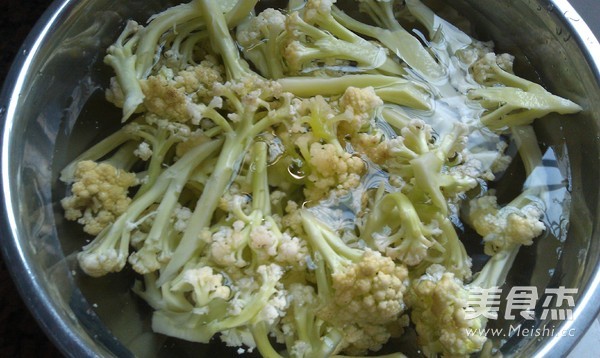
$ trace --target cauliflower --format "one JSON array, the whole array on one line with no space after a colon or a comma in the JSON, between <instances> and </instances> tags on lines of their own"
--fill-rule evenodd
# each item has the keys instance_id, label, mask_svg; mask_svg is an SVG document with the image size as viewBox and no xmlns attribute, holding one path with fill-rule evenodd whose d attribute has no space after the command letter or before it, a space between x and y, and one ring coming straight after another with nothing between
<instances>
[{"instance_id":1,"label":"cauliflower","mask_svg":"<svg viewBox=\"0 0 600 358\"><path fill-rule=\"evenodd\" d=\"M251 16L244 22L237 27L236 34L237 41L244 49L244 56L256 66L259 73L266 77L276 79L283 77L285 69L285 65L280 55L282 48L284 45L282 37L285 29L286 16L278 10L272 8L268 8L259 13L257 16Z\"/></svg>"},{"instance_id":2,"label":"cauliflower","mask_svg":"<svg viewBox=\"0 0 600 358\"><path fill-rule=\"evenodd\" d=\"M230 227L223 227L213 234L210 240L210 246L209 250L212 260L217 264L225 267L229 266L244 267L248 265L248 263L244 258L243 252L248 244L248 239L246 233L248 229L243 221L237 221Z\"/></svg>"},{"instance_id":3,"label":"cauliflower","mask_svg":"<svg viewBox=\"0 0 600 358\"><path fill-rule=\"evenodd\" d=\"M434 146L433 130L431 126L420 120L414 120L400 130L400 135L378 142L372 150L375 153L374 158L379 158L378 162L391 173L398 175L408 180L414 176L413 169L411 165L412 161L433 150Z\"/></svg>"},{"instance_id":4,"label":"cauliflower","mask_svg":"<svg viewBox=\"0 0 600 358\"><path fill-rule=\"evenodd\" d=\"M134 155L145 161L149 160L152 156L153 152L150 146L147 142L141 142L138 147L134 152Z\"/></svg>"},{"instance_id":5,"label":"cauliflower","mask_svg":"<svg viewBox=\"0 0 600 358\"><path fill-rule=\"evenodd\" d=\"M469 291L464 286L462 282L449 272L445 272L443 266L433 265L428 269L427 274L412 283L408 296L408 301L411 308L411 319L415 326L418 337L418 342L427 356L434 356L440 354L447 356L465 356L480 351L486 341L486 337L478 335L479 329L486 327L484 323L480 318L467 319L465 309L468 305Z\"/></svg>"},{"instance_id":6,"label":"cauliflower","mask_svg":"<svg viewBox=\"0 0 600 358\"><path fill-rule=\"evenodd\" d=\"M199 146L192 150L170 167L158 175L152 188L142 194L138 191L138 195L129 204L125 210L115 221L99 232L97 236L78 253L77 257L81 267L87 274L96 277L112 272L117 272L123 269L129 255L129 245L132 237L136 239L136 246L139 253L131 259L141 274L146 274L158 270L163 262L170 260L175 240L173 236L175 232L169 224L177 207L177 199L181 193L181 189L190 176L193 169L201 163L213 152L219 147L220 141L212 141ZM144 222L153 215L152 225L147 234L135 235ZM148 210L155 207L153 212ZM161 204L155 206L156 201Z\"/></svg>"},{"instance_id":7,"label":"cauliflower","mask_svg":"<svg viewBox=\"0 0 600 358\"><path fill-rule=\"evenodd\" d=\"M345 112L348 117L353 119L340 122L340 136L350 135L352 140L355 135L366 128L370 127L373 118L378 108L383 105L383 101L376 93L373 87L358 88L349 86L339 100L339 105L340 111Z\"/></svg>"},{"instance_id":8,"label":"cauliflower","mask_svg":"<svg viewBox=\"0 0 600 358\"><path fill-rule=\"evenodd\" d=\"M137 185L137 180L134 173L124 172L107 163L98 163L86 160L78 163L75 172L75 181L71 187L72 195L60 200L65 212L65 218L82 224L85 232L91 235L97 235L120 215L125 212L131 201L127 195L130 187Z\"/></svg>"},{"instance_id":9,"label":"cauliflower","mask_svg":"<svg viewBox=\"0 0 600 358\"><path fill-rule=\"evenodd\" d=\"M502 208L498 205L496 196L492 193L470 201L469 220L478 234L482 236L485 244L485 253L489 255L521 245L528 246L533 243L533 239L541 235L545 229L545 225L540 219L543 213L538 203L533 202L520 207L512 205L508 205Z\"/></svg>"},{"instance_id":10,"label":"cauliflower","mask_svg":"<svg viewBox=\"0 0 600 358\"><path fill-rule=\"evenodd\" d=\"M141 82L141 87L144 94L144 99L143 103L147 111L168 119L181 122L187 122L199 114L195 113L201 109L195 104L205 102L213 98L212 90L214 85L223 81L223 69L212 60L205 60L198 64L177 72L167 67L163 67L157 74L149 77Z\"/></svg>"},{"instance_id":11,"label":"cauliflower","mask_svg":"<svg viewBox=\"0 0 600 358\"><path fill-rule=\"evenodd\" d=\"M144 94L144 105L149 112L154 113L162 117L181 122L186 122L190 120L191 114L189 110L190 106L191 100L186 94L183 88L177 88L176 82L173 78L173 70L166 68L160 73L150 77L141 83L141 87Z\"/></svg>"},{"instance_id":12,"label":"cauliflower","mask_svg":"<svg viewBox=\"0 0 600 358\"><path fill-rule=\"evenodd\" d=\"M361 356L370 351L375 352L379 351L385 343L387 343L391 337L391 333L388 327L380 325L364 324L352 324L344 326L342 332L344 339L341 348L342 351L347 354L353 356Z\"/></svg>"},{"instance_id":13,"label":"cauliflower","mask_svg":"<svg viewBox=\"0 0 600 358\"><path fill-rule=\"evenodd\" d=\"M420 0L405 0L401 11L389 0L356 0L356 10L366 16L353 18L336 6L336 0L291 1L286 9L269 9L257 0L196 0L170 7L141 25L131 20L108 50L104 62L115 70L105 97L123 110L121 121L130 121L77 157L61 171L60 179L71 186L71 194L62 200L66 219L79 221L94 238L76 256L84 273L96 277L120 271L128 264L139 277L132 290L152 307L152 331L192 342L209 343L215 336L240 354L256 350L263 357L323 358L341 355L365 356L381 350L392 337L400 337L409 323L409 311L425 355L464 356L479 351L487 338L479 335L487 321L483 318L468 319L470 295L502 285L521 245L528 245L544 231L545 192L548 181L537 167L545 164L533 128L527 124L549 112L576 113L581 107L513 74L513 56L493 54L493 43L480 43L430 11ZM501 208L486 183L510 167L513 139L528 176L522 194ZM471 273L471 260L458 234L464 230L461 220L482 236L489 259L481 271ZM402 27L417 21L428 34L417 34ZM403 357L398 351L385 357Z\"/></svg>"},{"instance_id":14,"label":"cauliflower","mask_svg":"<svg viewBox=\"0 0 600 358\"><path fill-rule=\"evenodd\" d=\"M201 303L205 297L214 297L208 301L207 306L190 305L185 296L180 292L162 291L163 296L154 298L159 304L153 314L152 327L155 332L167 334L190 341L207 343L217 332L225 332L223 339L231 343L241 342L261 347L267 337L261 331L260 338L257 326L268 325L272 324L286 308L287 304L285 292L280 289L279 282L284 272L280 266L271 264L258 266L253 273L245 272L246 278L231 282L229 289L222 285L220 275L212 273L207 269L196 271L186 275L185 270L181 278L183 283L175 288L186 290L192 289L197 283L204 282L203 286L197 286L199 291L193 290L191 296L199 298ZM178 309L170 308L162 302L167 300L184 301ZM153 282L151 287L146 286L146 292L142 291L141 295L148 295L148 289L153 290L157 283ZM254 336L253 340L248 339L249 331ZM171 293L179 294L171 297ZM178 283L177 278L173 282Z\"/></svg>"},{"instance_id":15,"label":"cauliflower","mask_svg":"<svg viewBox=\"0 0 600 358\"><path fill-rule=\"evenodd\" d=\"M277 249L277 254L274 260L285 267L290 267L296 269L305 269L310 259L308 251L309 252L306 241L296 236L292 236L287 233L283 233L281 240Z\"/></svg>"},{"instance_id":16,"label":"cauliflower","mask_svg":"<svg viewBox=\"0 0 600 358\"><path fill-rule=\"evenodd\" d=\"M224 279L223 275L214 273L212 267L208 266L193 268L185 270L178 277L172 281L170 290L176 292L191 293L191 298L195 307L206 307L212 300L217 299L228 300L231 295L231 289L223 284Z\"/></svg>"},{"instance_id":17,"label":"cauliflower","mask_svg":"<svg viewBox=\"0 0 600 358\"><path fill-rule=\"evenodd\" d=\"M384 138L381 134L359 133L353 137L352 142L353 148L358 152L363 153L371 161L375 164L382 166L390 159L390 152L389 141Z\"/></svg>"},{"instance_id":18,"label":"cauliflower","mask_svg":"<svg viewBox=\"0 0 600 358\"><path fill-rule=\"evenodd\" d=\"M497 55L493 53L488 53L472 65L472 71L476 80L485 87L470 90L468 94L469 98L480 103L485 112L481 118L481 122L490 129L501 132L510 127L521 126L530 124L536 119L553 112L564 114L576 113L582 110L580 106L569 100L553 95L540 85L517 76L512 73L512 63L513 57L508 55Z\"/></svg>"},{"instance_id":19,"label":"cauliflower","mask_svg":"<svg viewBox=\"0 0 600 358\"><path fill-rule=\"evenodd\" d=\"M388 257L399 261L411 266L417 265L427 257L429 249L436 241L434 236L441 234L436 222L429 225L424 224L413 204L407 196L400 192L396 192L385 195L378 201L366 221L361 233L361 237L368 246L384 253Z\"/></svg>"},{"instance_id":20,"label":"cauliflower","mask_svg":"<svg viewBox=\"0 0 600 358\"><path fill-rule=\"evenodd\" d=\"M334 72L339 68L373 69L390 74L401 75L405 73L404 68L396 62L387 54L386 50L374 42L368 41L342 26L331 13L332 1L310 0L306 3L306 8L301 17L300 12L292 12L287 16L286 27L286 34L288 38L288 43L283 52L283 57L287 62L290 72L295 74L323 69ZM353 66L348 65L353 62Z\"/></svg>"},{"instance_id":21,"label":"cauliflower","mask_svg":"<svg viewBox=\"0 0 600 358\"><path fill-rule=\"evenodd\" d=\"M384 103L376 93L373 87L358 88L356 87L348 87L342 96L339 100L340 109L343 111L351 111L355 116L364 117L368 119L372 117L375 110Z\"/></svg>"},{"instance_id":22,"label":"cauliflower","mask_svg":"<svg viewBox=\"0 0 600 358\"><path fill-rule=\"evenodd\" d=\"M307 178L310 183L304 191L306 198L310 201L316 201L325 197L331 189L347 190L356 187L360 181L360 176L363 172L365 168L364 163L361 158L352 155L346 152L339 152L334 144L327 144L313 143L310 147L310 157L309 164L313 171L309 174Z\"/></svg>"},{"instance_id":23,"label":"cauliflower","mask_svg":"<svg viewBox=\"0 0 600 358\"><path fill-rule=\"evenodd\" d=\"M312 286L300 283L293 283L289 285L288 292L290 304L286 314L282 319L282 323L281 332L277 335L277 340L285 343L291 357L307 358L314 357L326 357L338 353L343 344L343 335L342 330L319 317L315 308L320 306L319 297Z\"/></svg>"},{"instance_id":24,"label":"cauliflower","mask_svg":"<svg viewBox=\"0 0 600 358\"><path fill-rule=\"evenodd\" d=\"M331 276L332 280L334 310L336 317L331 319L339 320L343 322L355 322L384 325L395 320L406 308L403 298L408 282L408 270L403 265L397 265L390 259L377 252L366 250L360 261L344 270L334 270Z\"/></svg>"},{"instance_id":25,"label":"cauliflower","mask_svg":"<svg viewBox=\"0 0 600 358\"><path fill-rule=\"evenodd\" d=\"M336 235L311 214L303 211L302 218L309 242L315 254L320 256L330 270L331 283L320 281L319 277L323 277L323 272L317 273L318 289L322 294L331 295L327 299L326 305L321 313L325 320L333 320L345 323L384 324L389 323L395 320L405 308L403 301L403 295L406 290L408 274L406 267L394 263L391 259L371 250L362 250L350 248ZM325 269L322 265L317 270Z\"/></svg>"},{"instance_id":26,"label":"cauliflower","mask_svg":"<svg viewBox=\"0 0 600 358\"><path fill-rule=\"evenodd\" d=\"M511 73L513 72L513 65L515 57L509 54L503 54L497 55L490 51L486 51L482 55L478 56L479 60L473 63L471 67L473 78L479 83L489 87L502 84L498 79L496 75L493 71L495 66L497 66L502 70Z\"/></svg>"},{"instance_id":27,"label":"cauliflower","mask_svg":"<svg viewBox=\"0 0 600 358\"><path fill-rule=\"evenodd\" d=\"M301 215L301 209L298 203L292 200L288 200L285 207L285 214L282 219L282 229L289 231L295 235L304 237L305 232L302 226Z\"/></svg>"}]
</instances>

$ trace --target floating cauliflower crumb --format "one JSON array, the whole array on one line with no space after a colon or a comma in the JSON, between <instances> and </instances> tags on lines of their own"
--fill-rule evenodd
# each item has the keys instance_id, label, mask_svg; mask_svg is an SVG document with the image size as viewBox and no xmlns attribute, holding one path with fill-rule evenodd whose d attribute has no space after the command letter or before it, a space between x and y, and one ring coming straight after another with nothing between
<instances>
[{"instance_id":1,"label":"floating cauliflower crumb","mask_svg":"<svg viewBox=\"0 0 600 358\"><path fill-rule=\"evenodd\" d=\"M98 163L87 160L78 162L75 173L75 181L71 187L72 195L64 198L61 203L65 211L65 218L82 224L85 232L91 235L97 235L127 209L131 199L127 196L129 188L137 184L137 180L135 174L118 169L107 163Z\"/></svg>"}]
</instances>

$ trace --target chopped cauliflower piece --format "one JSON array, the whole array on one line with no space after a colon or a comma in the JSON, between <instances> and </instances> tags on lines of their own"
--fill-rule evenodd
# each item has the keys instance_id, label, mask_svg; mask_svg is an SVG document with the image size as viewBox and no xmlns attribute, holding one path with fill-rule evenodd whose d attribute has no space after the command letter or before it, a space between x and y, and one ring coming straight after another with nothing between
<instances>
[{"instance_id":1,"label":"chopped cauliflower piece","mask_svg":"<svg viewBox=\"0 0 600 358\"><path fill-rule=\"evenodd\" d=\"M73 221L77 220L82 225L85 232L91 235L97 235L120 215L125 212L131 200L127 195L129 188L138 184L135 174L126 172L106 163L98 163L86 160L78 163L75 172L75 181L71 187L72 195L60 200L65 212L65 218Z\"/></svg>"},{"instance_id":2,"label":"chopped cauliflower piece","mask_svg":"<svg viewBox=\"0 0 600 358\"><path fill-rule=\"evenodd\" d=\"M365 168L363 160L346 152L339 152L337 148L331 144L312 143L310 147L310 164L314 171L307 177L311 185L306 187L304 191L308 200L318 200L327 196L332 189L348 190L355 187L359 184L361 175Z\"/></svg>"},{"instance_id":3,"label":"chopped cauliflower piece","mask_svg":"<svg viewBox=\"0 0 600 358\"><path fill-rule=\"evenodd\" d=\"M507 206L503 208L499 207L496 195L487 195L470 201L469 219L477 233L481 235L485 244L485 254L492 255L498 251L507 250L520 245L528 246L533 244L533 239L542 234L546 227L544 223L540 220L544 213L536 203L531 203L521 207Z\"/></svg>"}]
</instances>

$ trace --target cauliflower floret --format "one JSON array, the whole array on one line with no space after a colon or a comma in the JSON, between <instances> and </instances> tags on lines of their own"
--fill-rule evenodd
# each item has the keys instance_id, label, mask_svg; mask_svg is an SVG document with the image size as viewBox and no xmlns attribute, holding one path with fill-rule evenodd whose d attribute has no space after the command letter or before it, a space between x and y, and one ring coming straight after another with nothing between
<instances>
[{"instance_id":1,"label":"cauliflower floret","mask_svg":"<svg viewBox=\"0 0 600 358\"><path fill-rule=\"evenodd\" d=\"M382 167L390 171L391 173L399 175L408 180L413 177L413 170L410 163L422 155L435 149L435 141L433 137L433 130L431 126L420 120L413 120L405 127L401 129L399 136L383 141L377 145L377 149L372 149L380 158Z\"/></svg>"},{"instance_id":2,"label":"cauliflower floret","mask_svg":"<svg viewBox=\"0 0 600 358\"><path fill-rule=\"evenodd\" d=\"M457 58L464 64L468 66L472 65L474 63L490 52L493 52L494 43L490 41L486 42L478 41L473 39L470 46L460 49L456 52Z\"/></svg>"},{"instance_id":3,"label":"cauliflower floret","mask_svg":"<svg viewBox=\"0 0 600 358\"><path fill-rule=\"evenodd\" d=\"M222 96L225 100L223 106L227 110L231 104L228 99L229 97L234 98L241 98L244 105L252 107L261 104L266 104L269 99L276 98L283 98L282 86L276 81L266 80L258 76L246 76L236 81L220 82L214 83L212 90L212 96ZM249 112L255 109L250 107ZM230 108L235 110L235 106Z\"/></svg>"},{"instance_id":4,"label":"cauliflower floret","mask_svg":"<svg viewBox=\"0 0 600 358\"><path fill-rule=\"evenodd\" d=\"M316 20L317 17L330 14L332 7L337 0L308 0L306 3L303 16L305 20L310 23Z\"/></svg>"},{"instance_id":5,"label":"cauliflower floret","mask_svg":"<svg viewBox=\"0 0 600 358\"><path fill-rule=\"evenodd\" d=\"M359 133L353 137L351 142L354 149L368 157L375 164L381 165L389 159L391 153L390 152L389 143L379 134Z\"/></svg>"},{"instance_id":6,"label":"cauliflower floret","mask_svg":"<svg viewBox=\"0 0 600 358\"><path fill-rule=\"evenodd\" d=\"M263 308L259 314L258 319L265 322L270 326L276 323L280 318L284 317L289 304L287 297L288 295L283 285L279 283L276 286L276 291L271 297Z\"/></svg>"},{"instance_id":7,"label":"cauliflower floret","mask_svg":"<svg viewBox=\"0 0 600 358\"><path fill-rule=\"evenodd\" d=\"M286 204L284 209L286 214L283 216L281 221L283 230L288 231L294 235L301 237L305 234L302 224L301 217L300 213L301 213L300 207L298 203L289 199Z\"/></svg>"},{"instance_id":8,"label":"cauliflower floret","mask_svg":"<svg viewBox=\"0 0 600 358\"><path fill-rule=\"evenodd\" d=\"M225 212L230 214L236 217L241 219L245 216L244 211L250 210L251 198L247 195L239 194L235 193L240 191L238 188L233 189L225 193L220 199L219 204L219 208ZM235 190L236 192L232 191Z\"/></svg>"},{"instance_id":9,"label":"cauliflower floret","mask_svg":"<svg viewBox=\"0 0 600 358\"><path fill-rule=\"evenodd\" d=\"M465 356L480 351L486 340L486 336L480 336L476 332L483 327L483 322L479 317L474 319L466 319L466 313L465 309L468 305L469 291L465 288L460 280L456 279L453 273L448 272L440 265L432 265L424 276L417 280L411 285L411 289L407 295L407 300L412 309L411 317L418 335L418 341L427 356L434 356L439 353L445 356Z\"/></svg>"},{"instance_id":10,"label":"cauliflower floret","mask_svg":"<svg viewBox=\"0 0 600 358\"><path fill-rule=\"evenodd\" d=\"M80 252L77 257L81 268L88 275L92 277L99 277L104 275L109 272L117 272L122 269L126 261L126 259L122 253L116 249L112 248L108 248L97 254L93 255L83 255Z\"/></svg>"},{"instance_id":11,"label":"cauliflower floret","mask_svg":"<svg viewBox=\"0 0 600 358\"><path fill-rule=\"evenodd\" d=\"M320 176L325 177L334 177L337 175L345 176L349 173L358 173L362 171L364 166L363 161L355 157L348 153L338 153L336 147L331 144L312 143L310 147L311 158L310 159L310 163ZM338 180L339 182L343 182L345 180Z\"/></svg>"},{"instance_id":12,"label":"cauliflower floret","mask_svg":"<svg viewBox=\"0 0 600 358\"><path fill-rule=\"evenodd\" d=\"M356 87L348 87L338 102L339 108L349 119L341 121L337 127L338 137L349 139L353 147L357 150L364 150L371 151L371 145L378 147L376 140L381 141L381 135L362 133L365 129L371 127L371 122L375 115L376 109L383 105L383 101L375 92L373 87L358 88ZM372 142L365 144L365 140ZM366 153L370 158L369 154L376 154L374 153Z\"/></svg>"},{"instance_id":13,"label":"cauliflower floret","mask_svg":"<svg viewBox=\"0 0 600 358\"><path fill-rule=\"evenodd\" d=\"M217 299L228 300L231 296L231 289L223 283L224 279L222 274L214 273L210 265L197 268L189 269L184 270L178 277L174 279L169 290L176 292L191 293L191 297L195 307L200 308L207 306L212 300Z\"/></svg>"},{"instance_id":14,"label":"cauliflower floret","mask_svg":"<svg viewBox=\"0 0 600 358\"><path fill-rule=\"evenodd\" d=\"M196 66L191 66L182 71L178 72L175 78L180 85L185 89L186 93L192 93L197 96L198 102L208 102L213 95L211 91L214 85L223 82L225 72L223 66L218 62L221 62L212 56L208 56Z\"/></svg>"},{"instance_id":15,"label":"cauliflower floret","mask_svg":"<svg viewBox=\"0 0 600 358\"><path fill-rule=\"evenodd\" d=\"M187 122L190 118L189 107L190 99L186 94L184 88L178 86L172 70L167 68L162 68L159 73L140 82L142 90L144 94L144 105L147 110L161 117L167 118L181 122Z\"/></svg>"},{"instance_id":16,"label":"cauliflower floret","mask_svg":"<svg viewBox=\"0 0 600 358\"><path fill-rule=\"evenodd\" d=\"M250 232L248 244L259 262L263 262L274 261L287 268L294 268L301 269L306 267L306 263L308 259L308 248L305 241L286 232L280 233L275 222L269 218L263 224L252 228Z\"/></svg>"},{"instance_id":17,"label":"cauliflower floret","mask_svg":"<svg viewBox=\"0 0 600 358\"><path fill-rule=\"evenodd\" d=\"M277 79L283 77L284 65L280 53L283 42L283 38L282 34L285 30L285 26L286 16L278 10L271 8L267 8L256 16L249 17L249 20L241 23L237 28L236 38L240 46L244 48L243 53L246 58L252 62L260 74L267 78Z\"/></svg>"},{"instance_id":18,"label":"cauliflower floret","mask_svg":"<svg viewBox=\"0 0 600 358\"><path fill-rule=\"evenodd\" d=\"M469 220L478 234L482 236L485 244L484 250L486 254L492 255L499 251L511 249L515 246L522 245L528 246L533 243L533 239L541 235L545 229L545 225L540 219L544 213L536 203L531 203L519 208L509 205L502 208L497 204L497 197L492 194L475 199L470 202L470 207Z\"/></svg>"},{"instance_id":19,"label":"cauliflower floret","mask_svg":"<svg viewBox=\"0 0 600 358\"><path fill-rule=\"evenodd\" d=\"M277 254L277 249L279 242L279 235L278 235L272 231L272 226L271 222L267 221L263 224L255 227L250 231L249 247L257 254L257 258L262 261L266 261Z\"/></svg>"},{"instance_id":20,"label":"cauliflower floret","mask_svg":"<svg viewBox=\"0 0 600 358\"><path fill-rule=\"evenodd\" d=\"M183 233L187 227L188 222L192 215L192 211L188 208L187 207L183 207L179 205L176 209L174 213L175 218L174 229L179 232Z\"/></svg>"},{"instance_id":21,"label":"cauliflower floret","mask_svg":"<svg viewBox=\"0 0 600 358\"><path fill-rule=\"evenodd\" d=\"M238 327L236 328L229 329L220 332L220 340L224 343L229 347L240 347L244 346L249 347L247 352L251 352L256 345L254 339L250 330L246 327Z\"/></svg>"},{"instance_id":22,"label":"cauliflower floret","mask_svg":"<svg viewBox=\"0 0 600 358\"><path fill-rule=\"evenodd\" d=\"M370 351L375 352L379 351L390 338L391 334L388 328L382 325L365 325L353 324L351 325L346 325L343 329L344 341L341 350L346 354L353 356L362 356L366 354Z\"/></svg>"},{"instance_id":23,"label":"cauliflower floret","mask_svg":"<svg viewBox=\"0 0 600 358\"><path fill-rule=\"evenodd\" d=\"M84 225L83 230L90 235L98 235L105 227L114 222L116 218L125 212L132 199L127 196L129 188L137 184L137 180L135 174L118 169L107 163L98 163L87 160L78 163L74 175L75 181L72 186L72 195L60 200L65 212L65 219L73 221L77 220L80 224Z\"/></svg>"},{"instance_id":24,"label":"cauliflower floret","mask_svg":"<svg viewBox=\"0 0 600 358\"><path fill-rule=\"evenodd\" d=\"M147 110L159 116L180 122L187 122L194 116L194 112L198 110L199 107L192 105L196 103L208 103L213 96L212 89L215 84L223 81L223 69L212 61L204 60L199 65L191 66L184 70L174 73L172 69L165 67L161 68L157 74L149 77L145 80L141 81L142 90L145 96L144 101L144 105Z\"/></svg>"},{"instance_id":25,"label":"cauliflower floret","mask_svg":"<svg viewBox=\"0 0 600 358\"><path fill-rule=\"evenodd\" d=\"M354 188L360 184L360 177L365 168L363 160L359 157L346 152L340 152L336 146L332 144L323 144L315 142L311 144L309 163L313 170L308 176L309 184L304 191L306 198L310 201L316 201L321 199L330 193L331 189L335 189L346 190Z\"/></svg>"},{"instance_id":26,"label":"cauliflower floret","mask_svg":"<svg viewBox=\"0 0 600 358\"><path fill-rule=\"evenodd\" d=\"M210 252L212 260L217 264L225 267L229 267L233 266L238 267L243 267L248 265L242 254L243 248L247 247L247 235L243 232L242 232L246 225L241 221L235 221L231 227L226 226L219 228L219 230L213 234L210 240Z\"/></svg>"},{"instance_id":27,"label":"cauliflower floret","mask_svg":"<svg viewBox=\"0 0 600 358\"><path fill-rule=\"evenodd\" d=\"M344 270L332 273L332 286L334 290L334 308L330 313L335 315L332 319L344 322L358 322L368 324L386 324L394 321L406 307L404 303L403 297L408 285L408 271L404 265L397 265L390 258L386 257L375 251L367 250L360 261Z\"/></svg>"},{"instance_id":28,"label":"cauliflower floret","mask_svg":"<svg viewBox=\"0 0 600 358\"><path fill-rule=\"evenodd\" d=\"M306 268L309 257L309 252L306 241L295 236L292 236L287 233L283 233L280 244L277 248L277 255L274 259L283 266L299 269L303 269Z\"/></svg>"},{"instance_id":29,"label":"cauliflower floret","mask_svg":"<svg viewBox=\"0 0 600 358\"><path fill-rule=\"evenodd\" d=\"M156 271L160 269L171 260L173 254L172 249L178 241L180 234L185 231L188 222L192 215L192 210L177 203L169 218L169 222L173 223L172 227L162 233L160 240L155 239L148 239L156 218L158 205L154 205L148 208L140 220L134 224L135 228L131 232L131 244L136 250L129 255L128 261L135 272L144 275Z\"/></svg>"},{"instance_id":30,"label":"cauliflower floret","mask_svg":"<svg viewBox=\"0 0 600 358\"><path fill-rule=\"evenodd\" d=\"M492 68L496 65L505 71L512 73L514 59L514 56L507 54L503 54L497 55L492 52L488 52L471 66L473 77L477 82L484 85L491 86L498 84L497 79Z\"/></svg>"},{"instance_id":31,"label":"cauliflower floret","mask_svg":"<svg viewBox=\"0 0 600 358\"><path fill-rule=\"evenodd\" d=\"M405 319L400 320L400 316L405 309L404 298L408 285L408 271L404 265L396 265L390 258L382 256L378 251L366 250L353 263L339 257L337 263L335 258L327 257L331 269L331 291L327 290L331 296L327 296L322 303L326 304L317 313L319 318L341 331L343 339L339 348L347 353L362 355L369 350L379 350L388 340L391 336L390 326L396 326L401 321L403 326L407 323ZM322 287L322 282L317 284L320 291ZM330 255L337 255L331 251Z\"/></svg>"},{"instance_id":32,"label":"cauliflower floret","mask_svg":"<svg viewBox=\"0 0 600 358\"><path fill-rule=\"evenodd\" d=\"M356 118L362 119L363 121L372 117L375 110L383 104L382 100L375 92L373 87L358 88L356 87L348 87L339 100L339 106L342 111L349 111Z\"/></svg>"},{"instance_id":33,"label":"cauliflower floret","mask_svg":"<svg viewBox=\"0 0 600 358\"><path fill-rule=\"evenodd\" d=\"M276 319L275 315L282 316L287 304L286 293L280 281L285 272L283 268L276 264L265 264L257 267L238 271L242 275L238 277L229 275L235 286L233 289L234 293L233 297L228 303L227 314L234 316L242 315L247 306L253 303L263 305L258 318L267 319ZM264 301L255 301L255 294L263 295Z\"/></svg>"},{"instance_id":34,"label":"cauliflower floret","mask_svg":"<svg viewBox=\"0 0 600 358\"><path fill-rule=\"evenodd\" d=\"M125 95L116 77L111 77L110 81L109 86L105 92L105 96L108 101L116 106L116 107L121 108L124 106L125 99Z\"/></svg>"},{"instance_id":35,"label":"cauliflower floret","mask_svg":"<svg viewBox=\"0 0 600 358\"><path fill-rule=\"evenodd\" d=\"M243 29L243 31L238 31L236 37L241 46L247 47L256 44L266 37L268 32L279 33L283 32L285 29L285 15L278 10L271 8L267 8L255 17L251 19L249 27Z\"/></svg>"}]
</instances>

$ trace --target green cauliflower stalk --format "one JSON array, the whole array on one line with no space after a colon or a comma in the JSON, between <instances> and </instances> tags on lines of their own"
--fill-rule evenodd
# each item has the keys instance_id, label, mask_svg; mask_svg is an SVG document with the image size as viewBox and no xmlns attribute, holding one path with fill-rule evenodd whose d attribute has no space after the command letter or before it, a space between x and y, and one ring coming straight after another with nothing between
<instances>
[{"instance_id":1,"label":"green cauliflower stalk","mask_svg":"<svg viewBox=\"0 0 600 358\"><path fill-rule=\"evenodd\" d=\"M191 172L223 143L219 140L215 140L202 145L198 146L168 169L162 172L151 189L131 202L126 211L111 225L107 227L77 255L81 267L88 275L96 277L112 272L120 271L125 265L129 252L131 233L145 218L142 214L154 203L160 202L162 206L156 213L158 220L169 220L174 204ZM153 243L152 237L159 242L165 226L156 224L155 229L156 235L151 237L149 244ZM157 255L162 253L155 249L150 260L158 260ZM157 264L154 269L158 269Z\"/></svg>"},{"instance_id":2,"label":"green cauliflower stalk","mask_svg":"<svg viewBox=\"0 0 600 358\"><path fill-rule=\"evenodd\" d=\"M284 51L284 57L289 67L290 72L294 74L300 74L320 69L318 62L324 63L325 68L340 69L347 72L356 67L356 70L366 69L392 75L401 75L406 73L403 67L388 56L384 48L368 41L350 31L336 20L331 13L332 2L320 0L309 0L306 5L302 17L298 11L287 16L286 25L287 36L291 37Z\"/></svg>"},{"instance_id":3,"label":"green cauliflower stalk","mask_svg":"<svg viewBox=\"0 0 600 358\"><path fill-rule=\"evenodd\" d=\"M421 76L430 81L440 81L445 74L443 67L439 64L426 47L422 45L421 41L404 29L395 18L393 9L394 1L366 0L359 0L361 10L364 10L377 24L377 26L365 24L344 13L344 12L336 8L332 12L335 19L339 21L342 25L353 31L377 40L383 44L389 51L397 56Z\"/></svg>"},{"instance_id":4,"label":"green cauliflower stalk","mask_svg":"<svg viewBox=\"0 0 600 358\"><path fill-rule=\"evenodd\" d=\"M579 112L583 109L573 102L550 93L540 85L517 76L512 73L512 57L507 58L507 55L497 56L491 52L472 65L473 77L485 87L471 90L468 94L469 98L481 104L485 111L480 121L491 129L500 131L513 126L521 126L531 124L534 120L553 112L561 114L571 114Z\"/></svg>"},{"instance_id":5,"label":"green cauliflower stalk","mask_svg":"<svg viewBox=\"0 0 600 358\"><path fill-rule=\"evenodd\" d=\"M310 97L319 95L326 96L342 95L348 87L356 87L360 88L373 87L377 95L384 101L389 103L401 105L417 109L426 110L432 109L431 96L426 87L418 83L398 77L390 76L379 74L350 74L340 77L314 77L306 76L281 78L278 81L284 91L289 92L301 97Z\"/></svg>"},{"instance_id":6,"label":"green cauliflower stalk","mask_svg":"<svg viewBox=\"0 0 600 358\"><path fill-rule=\"evenodd\" d=\"M376 204L375 208L369 215L361 232L361 238L370 247L383 253L387 256L411 266L417 265L427 256L429 248L436 242L434 235L439 234L439 229L432 225L425 225L409 198L401 192L396 192L384 195Z\"/></svg>"}]
</instances>

